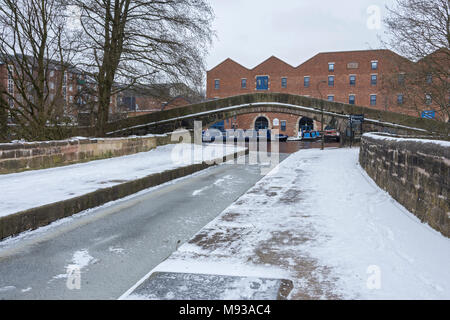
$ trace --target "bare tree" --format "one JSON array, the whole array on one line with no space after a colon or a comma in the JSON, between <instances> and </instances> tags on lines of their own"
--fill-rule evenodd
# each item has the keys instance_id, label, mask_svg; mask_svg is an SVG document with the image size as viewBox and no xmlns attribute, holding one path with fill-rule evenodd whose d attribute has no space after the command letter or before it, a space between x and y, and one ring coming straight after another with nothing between
<instances>
[{"instance_id":1,"label":"bare tree","mask_svg":"<svg viewBox=\"0 0 450 320\"><path fill-rule=\"evenodd\" d=\"M78 45L80 54L79 65L94 78L97 84L97 127L99 135L104 135L108 117L110 102L117 93L137 85L148 85L159 83L181 82L198 87L203 78L204 70L204 58L212 37L211 24L213 16L211 6L204 0L67 0L69 4L78 9L80 27L84 34Z\"/></svg>"},{"instance_id":2,"label":"bare tree","mask_svg":"<svg viewBox=\"0 0 450 320\"><path fill-rule=\"evenodd\" d=\"M405 103L419 111L429 108L435 108L442 120L449 121L450 115L449 107L450 79L450 0L396 0L395 5L387 8L389 14L385 20L389 40L384 42L387 46L407 59L398 58L396 62L398 73L388 80L393 91L405 93Z\"/></svg>"},{"instance_id":3,"label":"bare tree","mask_svg":"<svg viewBox=\"0 0 450 320\"><path fill-rule=\"evenodd\" d=\"M64 102L62 98L63 75L68 66L70 44L67 42L65 6L58 0L0 0L0 59L4 67L0 98L0 108L10 116L12 124L10 128L14 131L16 136L27 139L40 139L53 138L49 127L54 128L60 124ZM57 80L51 87L48 78L52 72Z\"/></svg>"}]
</instances>

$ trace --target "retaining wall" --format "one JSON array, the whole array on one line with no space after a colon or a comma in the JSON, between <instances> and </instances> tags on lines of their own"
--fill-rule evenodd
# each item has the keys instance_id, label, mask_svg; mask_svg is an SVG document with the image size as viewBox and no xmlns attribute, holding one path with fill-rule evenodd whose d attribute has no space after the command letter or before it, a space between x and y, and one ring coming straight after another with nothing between
<instances>
[{"instance_id":1,"label":"retaining wall","mask_svg":"<svg viewBox=\"0 0 450 320\"><path fill-rule=\"evenodd\" d=\"M129 137L121 138L74 138L67 140L40 142L8 143L0 144L0 174L18 172L33 169L41 169L107 158L121 156L148 151L158 146L170 143L171 135L159 135L157 136Z\"/></svg>"},{"instance_id":2,"label":"retaining wall","mask_svg":"<svg viewBox=\"0 0 450 320\"><path fill-rule=\"evenodd\" d=\"M388 192L397 201L423 221L446 236L450 238L450 205L449 201L450 179L450 142L446 141L406 138L398 137L391 135L370 133L363 135L360 147L359 162L376 184Z\"/></svg>"}]
</instances>

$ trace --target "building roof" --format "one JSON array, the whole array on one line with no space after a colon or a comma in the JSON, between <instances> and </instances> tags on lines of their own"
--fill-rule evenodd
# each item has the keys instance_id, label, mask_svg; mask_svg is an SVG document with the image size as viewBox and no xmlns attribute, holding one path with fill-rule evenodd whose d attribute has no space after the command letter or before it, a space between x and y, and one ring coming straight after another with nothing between
<instances>
[{"instance_id":1,"label":"building roof","mask_svg":"<svg viewBox=\"0 0 450 320\"><path fill-rule=\"evenodd\" d=\"M275 61L284 64L287 68L297 69L301 67L312 60L322 55L347 55L353 53L362 53L360 54L371 52L379 54L383 53L402 57L392 51L387 49L372 49L370 50L357 50L345 51L323 52L317 53L317 54L295 67L275 56L271 56L260 63L253 68L248 68L238 63L230 58L228 58L223 61L208 71L209 72L215 69L224 64L230 63L235 64L248 71L252 71L256 69L262 65L271 61Z\"/></svg>"}]
</instances>

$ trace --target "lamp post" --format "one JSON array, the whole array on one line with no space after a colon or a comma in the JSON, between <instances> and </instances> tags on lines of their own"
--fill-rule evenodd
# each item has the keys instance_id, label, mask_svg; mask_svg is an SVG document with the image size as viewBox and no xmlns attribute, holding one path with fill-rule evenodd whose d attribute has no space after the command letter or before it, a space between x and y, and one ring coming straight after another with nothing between
<instances>
[{"instance_id":1,"label":"lamp post","mask_svg":"<svg viewBox=\"0 0 450 320\"><path fill-rule=\"evenodd\" d=\"M323 130L324 130L323 123L324 119L323 100L321 103L321 150L324 150L324 139ZM317 84L317 90L319 93L321 101L323 98L322 93L320 89L320 85L328 82L325 80L319 80Z\"/></svg>"}]
</instances>

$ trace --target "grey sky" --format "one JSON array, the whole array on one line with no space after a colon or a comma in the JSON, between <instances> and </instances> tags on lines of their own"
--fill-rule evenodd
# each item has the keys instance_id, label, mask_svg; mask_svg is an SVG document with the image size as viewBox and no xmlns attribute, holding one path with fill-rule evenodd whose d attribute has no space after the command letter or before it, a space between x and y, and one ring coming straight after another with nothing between
<instances>
[{"instance_id":1,"label":"grey sky","mask_svg":"<svg viewBox=\"0 0 450 320\"><path fill-rule=\"evenodd\" d=\"M370 49L380 48L377 35L383 35L384 29L368 29L367 20L374 16L367 13L368 8L373 5L378 6L383 19L386 4L392 5L394 0L221 0L210 0L216 15L216 19L214 25L218 38L211 49L207 62L208 70L229 57L247 67L252 68L270 56L274 55L294 66L298 65L319 52Z\"/></svg>"}]
</instances>

